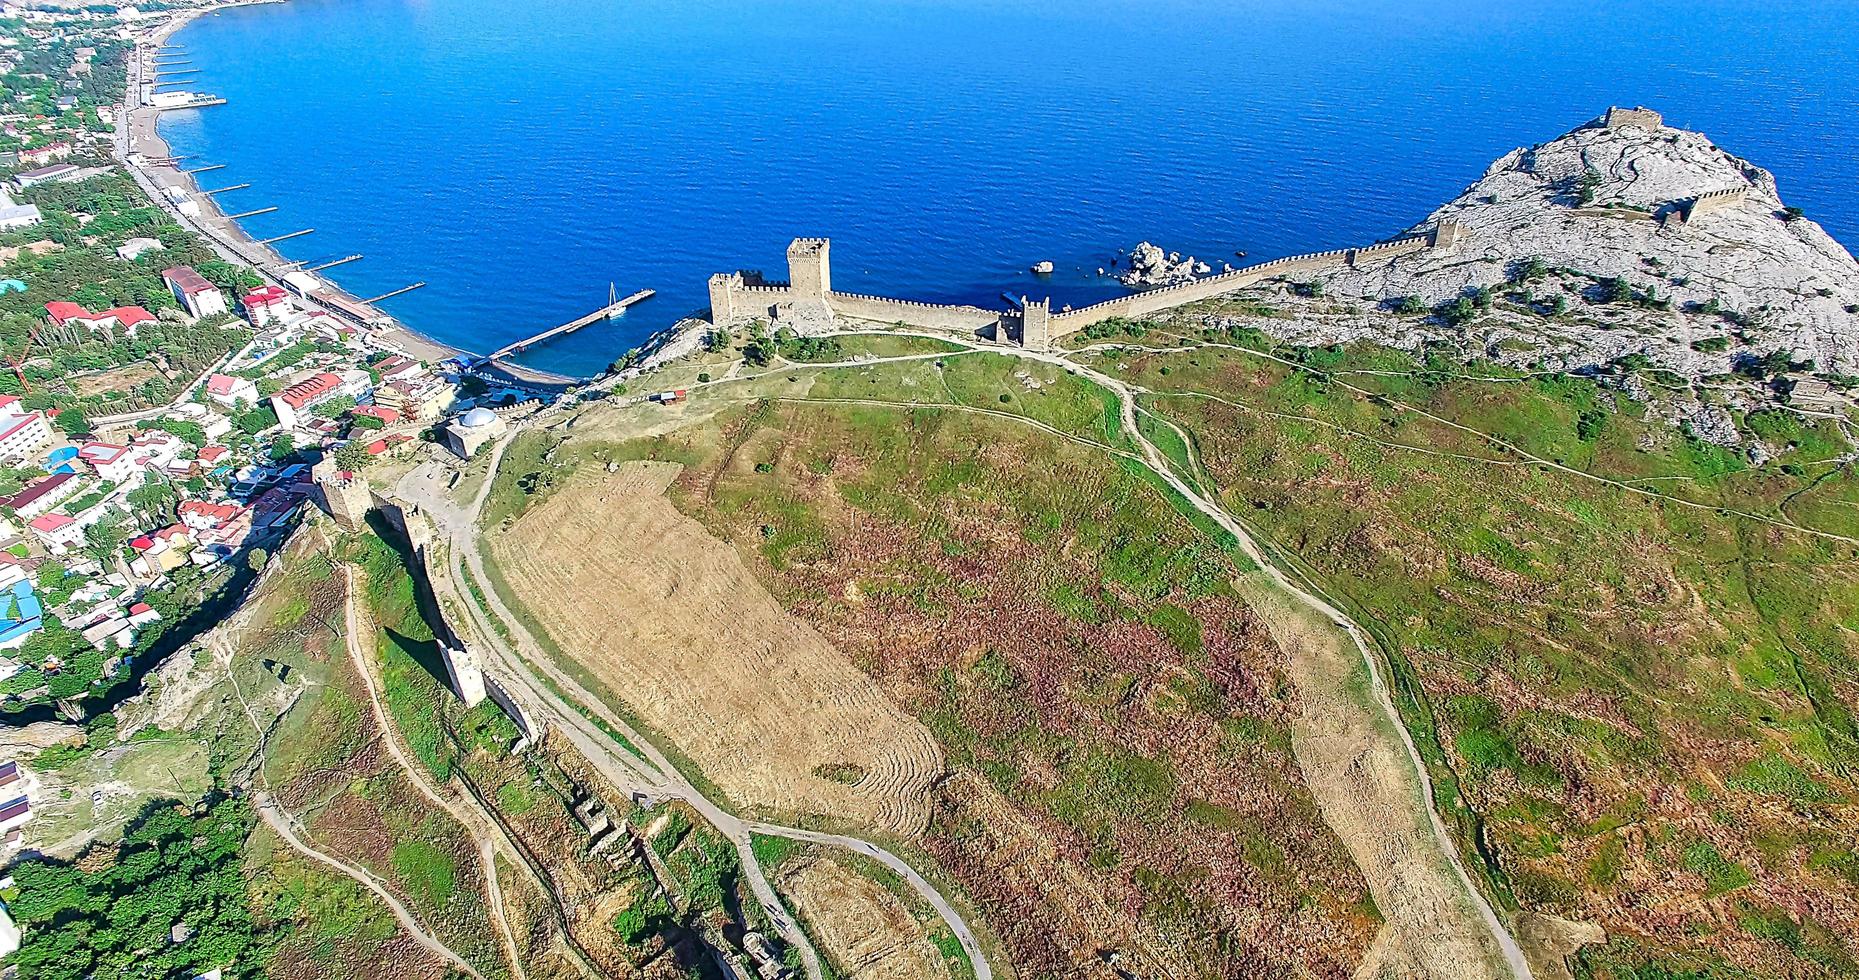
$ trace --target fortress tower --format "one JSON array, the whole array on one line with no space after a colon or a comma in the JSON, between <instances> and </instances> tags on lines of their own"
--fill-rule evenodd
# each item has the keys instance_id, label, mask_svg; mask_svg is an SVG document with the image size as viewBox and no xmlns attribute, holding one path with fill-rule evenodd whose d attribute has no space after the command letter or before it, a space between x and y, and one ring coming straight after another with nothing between
<instances>
[{"instance_id":1,"label":"fortress tower","mask_svg":"<svg viewBox=\"0 0 1859 980\"><path fill-rule=\"evenodd\" d=\"M475 654L465 647L455 648L441 641L439 645L453 689L467 706L475 706L487 697L486 676Z\"/></svg>"},{"instance_id":2,"label":"fortress tower","mask_svg":"<svg viewBox=\"0 0 1859 980\"><path fill-rule=\"evenodd\" d=\"M799 303L825 303L831 290L830 261L830 240L825 238L800 238L792 241L787 250L792 301Z\"/></svg>"},{"instance_id":3,"label":"fortress tower","mask_svg":"<svg viewBox=\"0 0 1859 980\"><path fill-rule=\"evenodd\" d=\"M1464 230L1462 225L1455 221L1448 219L1443 219L1437 223L1432 233L1431 245L1435 248L1451 248L1461 236Z\"/></svg>"},{"instance_id":4,"label":"fortress tower","mask_svg":"<svg viewBox=\"0 0 1859 980\"><path fill-rule=\"evenodd\" d=\"M344 531L357 532L366 528L366 515L373 507L372 493L366 479L355 473L341 470L331 457L319 462L312 471L323 507Z\"/></svg>"},{"instance_id":5,"label":"fortress tower","mask_svg":"<svg viewBox=\"0 0 1859 980\"><path fill-rule=\"evenodd\" d=\"M1025 349L1035 351L1046 351L1050 349L1050 299L1032 300L1022 297L1021 326L1021 346Z\"/></svg>"},{"instance_id":6,"label":"fortress tower","mask_svg":"<svg viewBox=\"0 0 1859 980\"><path fill-rule=\"evenodd\" d=\"M722 325L734 322L737 318L736 293L745 283L741 273L718 273L709 277L708 284L712 324Z\"/></svg>"},{"instance_id":7,"label":"fortress tower","mask_svg":"<svg viewBox=\"0 0 1859 980\"><path fill-rule=\"evenodd\" d=\"M1656 133L1662 129L1663 123L1661 113L1640 106L1630 109L1611 107L1607 110L1603 121L1604 129L1615 130L1630 127L1639 127Z\"/></svg>"}]
</instances>

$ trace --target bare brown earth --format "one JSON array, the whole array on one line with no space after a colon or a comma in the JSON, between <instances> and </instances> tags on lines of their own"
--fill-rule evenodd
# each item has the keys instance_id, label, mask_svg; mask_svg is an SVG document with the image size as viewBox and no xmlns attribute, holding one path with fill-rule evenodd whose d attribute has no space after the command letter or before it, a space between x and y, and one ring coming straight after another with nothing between
<instances>
[{"instance_id":1,"label":"bare brown earth","mask_svg":"<svg viewBox=\"0 0 1859 980\"><path fill-rule=\"evenodd\" d=\"M1402 748L1399 736L1372 700L1366 667L1343 634L1260 581L1243 591L1255 611L1271 625L1302 698L1293 745L1304 778L1330 826L1348 846L1381 908L1393 911L1355 975L1360 980L1420 975L1435 978L1501 977L1507 972L1500 952L1489 941L1474 905L1451 867L1445 863L1423 815L1419 777Z\"/></svg>"},{"instance_id":2,"label":"bare brown earth","mask_svg":"<svg viewBox=\"0 0 1859 980\"><path fill-rule=\"evenodd\" d=\"M850 412L783 406L721 418L722 437L707 427L671 433L636 448L694 462L670 493L679 504L737 547L786 606L816 626L934 731L957 765L938 789L926 851L982 906L1021 975L1114 976L1117 968L1142 976L1350 976L1379 923L1348 853L1323 822L1290 752L1288 729L1297 707L1273 639L1226 585L1235 569L1148 486L1096 456L1020 426L935 413Z\"/></svg>"},{"instance_id":3,"label":"bare brown earth","mask_svg":"<svg viewBox=\"0 0 1859 980\"><path fill-rule=\"evenodd\" d=\"M936 951L917 920L897 897L872 880L832 860L822 859L802 862L783 872L779 883L782 890L793 897L821 949L848 980L942 980L949 975Z\"/></svg>"},{"instance_id":4,"label":"bare brown earth","mask_svg":"<svg viewBox=\"0 0 1859 980\"><path fill-rule=\"evenodd\" d=\"M649 725L676 743L733 801L783 811L817 813L906 835L919 834L929 820L927 790L943 770L942 753L927 730L897 708L816 630L788 614L770 597L731 548L679 513L661 494L679 472L676 465L633 463L609 473L589 472L524 515L508 532L492 536L492 555L520 601L538 616L559 648L593 672Z\"/></svg>"}]
</instances>

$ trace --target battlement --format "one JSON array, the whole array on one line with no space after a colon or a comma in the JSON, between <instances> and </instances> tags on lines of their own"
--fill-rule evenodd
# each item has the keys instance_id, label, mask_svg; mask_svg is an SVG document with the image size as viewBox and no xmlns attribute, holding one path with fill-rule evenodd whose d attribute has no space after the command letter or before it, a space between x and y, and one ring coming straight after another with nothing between
<instances>
[{"instance_id":1,"label":"battlement","mask_svg":"<svg viewBox=\"0 0 1859 980\"><path fill-rule=\"evenodd\" d=\"M811 254L826 251L830 246L830 239L822 237L815 238L799 238L793 239L788 247L787 254L791 256L801 254Z\"/></svg>"},{"instance_id":2,"label":"battlement","mask_svg":"<svg viewBox=\"0 0 1859 980\"><path fill-rule=\"evenodd\" d=\"M795 302L824 303L831 290L830 259L830 240L825 238L797 238L792 241L787 250L790 288Z\"/></svg>"},{"instance_id":3,"label":"battlement","mask_svg":"<svg viewBox=\"0 0 1859 980\"><path fill-rule=\"evenodd\" d=\"M1749 190L1747 186L1720 189L1702 193L1693 197L1678 200L1660 213L1659 218L1661 224L1668 227L1674 224L1686 225L1706 215L1731 209L1739 205L1746 199Z\"/></svg>"},{"instance_id":4,"label":"battlement","mask_svg":"<svg viewBox=\"0 0 1859 980\"><path fill-rule=\"evenodd\" d=\"M1656 132L1663 128L1662 114L1641 105L1630 109L1615 106L1608 109L1603 119L1603 129L1614 130L1633 127Z\"/></svg>"}]
</instances>

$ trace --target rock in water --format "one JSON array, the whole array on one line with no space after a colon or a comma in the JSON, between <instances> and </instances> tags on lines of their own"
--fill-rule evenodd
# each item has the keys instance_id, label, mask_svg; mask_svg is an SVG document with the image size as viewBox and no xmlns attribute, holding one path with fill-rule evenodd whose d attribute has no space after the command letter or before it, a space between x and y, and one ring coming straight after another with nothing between
<instances>
[{"instance_id":1,"label":"rock in water","mask_svg":"<svg viewBox=\"0 0 1859 980\"><path fill-rule=\"evenodd\" d=\"M1034 274L1048 275L1054 272L1055 266L1053 262L1049 260L1043 260L1035 263L1030 269Z\"/></svg>"},{"instance_id":2,"label":"rock in water","mask_svg":"<svg viewBox=\"0 0 1859 980\"><path fill-rule=\"evenodd\" d=\"M1194 260L1190 259L1185 261L1181 260L1178 253L1169 253L1154 244L1144 241L1131 250L1128 268L1117 277L1124 285L1134 288L1151 288L1190 281L1195 278Z\"/></svg>"}]
</instances>

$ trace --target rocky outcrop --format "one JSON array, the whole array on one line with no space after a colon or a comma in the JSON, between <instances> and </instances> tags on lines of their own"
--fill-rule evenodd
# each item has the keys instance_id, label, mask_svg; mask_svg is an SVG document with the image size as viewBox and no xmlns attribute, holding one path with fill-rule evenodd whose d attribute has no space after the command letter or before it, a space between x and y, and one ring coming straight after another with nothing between
<instances>
[{"instance_id":1,"label":"rocky outcrop","mask_svg":"<svg viewBox=\"0 0 1859 980\"><path fill-rule=\"evenodd\" d=\"M1604 127L1599 120L1545 144L1512 152L1494 162L1480 179L1413 229L1416 233L1449 219L1462 228L1456 247L1360 264L1325 277L1330 294L1388 299L1414 295L1431 307L1478 288L1504 289L1530 259L1577 274L1575 283L1561 288L1576 315L1521 320L1498 328L1570 366L1637 351L1689 375L1726 370L1733 358L1784 350L1825 370L1859 374L1859 263L1814 221L1786 208L1771 173L1719 148L1702 134L1665 127ZM1641 298L1643 312L1626 330L1581 322L1586 299L1579 287L1620 278ZM1735 339L1727 349L1699 356L1692 343L1715 334Z\"/></svg>"},{"instance_id":2,"label":"rocky outcrop","mask_svg":"<svg viewBox=\"0 0 1859 980\"><path fill-rule=\"evenodd\" d=\"M1190 281L1196 278L1197 262L1192 256L1184 258L1178 253L1170 253L1145 240L1130 250L1126 268L1117 277L1123 284L1132 288L1147 289ZM1203 263L1198 268L1207 269Z\"/></svg>"}]
</instances>

